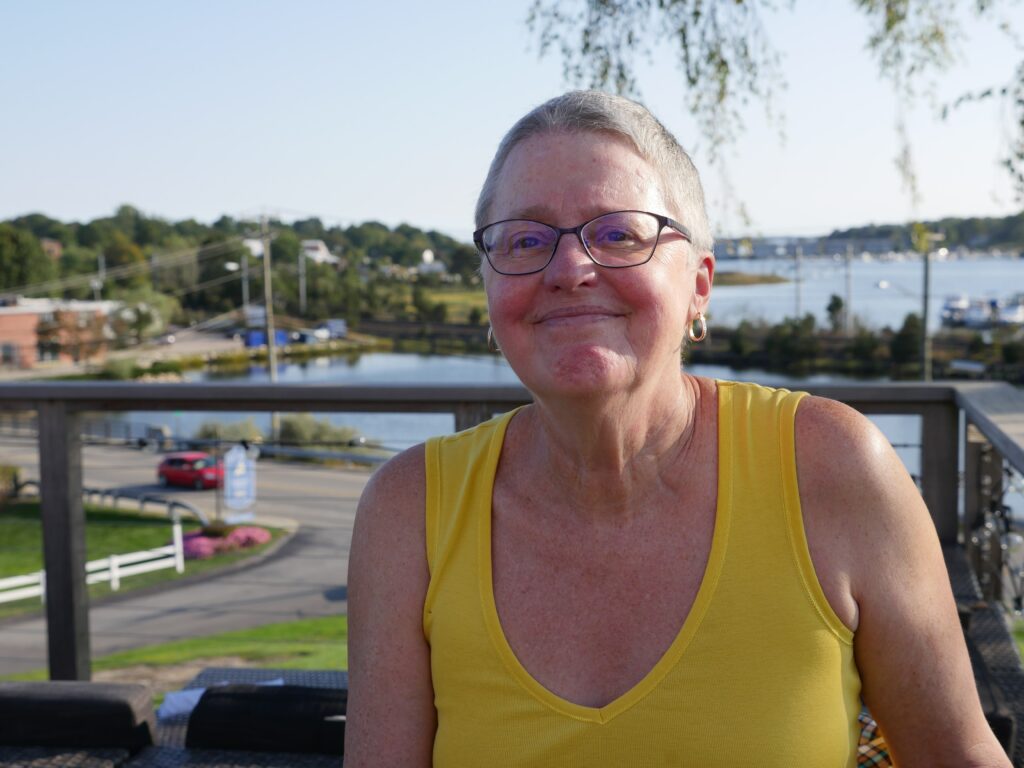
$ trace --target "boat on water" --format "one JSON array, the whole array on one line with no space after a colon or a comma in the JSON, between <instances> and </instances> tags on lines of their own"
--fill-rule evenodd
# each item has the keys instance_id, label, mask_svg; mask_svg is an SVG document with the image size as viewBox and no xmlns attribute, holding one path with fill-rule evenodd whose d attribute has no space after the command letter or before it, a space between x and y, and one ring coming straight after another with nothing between
<instances>
[{"instance_id":1,"label":"boat on water","mask_svg":"<svg viewBox=\"0 0 1024 768\"><path fill-rule=\"evenodd\" d=\"M941 313L942 325L949 327L963 327L980 330L1008 326L1024 326L1024 294L1016 294L1005 299L991 297L981 298L972 298L964 294L950 294L944 301Z\"/></svg>"}]
</instances>

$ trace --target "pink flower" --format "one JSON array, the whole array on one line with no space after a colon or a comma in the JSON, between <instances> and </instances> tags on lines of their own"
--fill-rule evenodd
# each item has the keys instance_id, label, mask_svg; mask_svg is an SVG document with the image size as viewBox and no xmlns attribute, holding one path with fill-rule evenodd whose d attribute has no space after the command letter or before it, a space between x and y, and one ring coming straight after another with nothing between
<instances>
[{"instance_id":1,"label":"pink flower","mask_svg":"<svg viewBox=\"0 0 1024 768\"><path fill-rule=\"evenodd\" d=\"M271 540L271 534L265 529L255 526L240 526L231 531L225 539L227 542L236 547L249 547L256 546L267 543Z\"/></svg>"},{"instance_id":2,"label":"pink flower","mask_svg":"<svg viewBox=\"0 0 1024 768\"><path fill-rule=\"evenodd\" d=\"M219 548L216 540L203 536L186 535L183 539L183 551L185 559L206 559L211 557L216 554Z\"/></svg>"}]
</instances>

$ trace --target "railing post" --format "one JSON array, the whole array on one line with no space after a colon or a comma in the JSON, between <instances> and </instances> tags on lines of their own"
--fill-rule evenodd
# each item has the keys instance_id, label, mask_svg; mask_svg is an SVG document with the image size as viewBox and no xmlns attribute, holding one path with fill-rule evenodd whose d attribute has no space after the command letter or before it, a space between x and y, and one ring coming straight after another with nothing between
<instances>
[{"instance_id":1,"label":"railing post","mask_svg":"<svg viewBox=\"0 0 1024 768\"><path fill-rule=\"evenodd\" d=\"M183 538L182 528L179 515L175 511L173 518L172 534L174 550L175 570L179 573L184 573L184 567Z\"/></svg>"},{"instance_id":2,"label":"railing post","mask_svg":"<svg viewBox=\"0 0 1024 768\"><path fill-rule=\"evenodd\" d=\"M120 586L120 579L119 558L119 554L111 554L108 558L108 566L110 586L113 591L118 591Z\"/></svg>"},{"instance_id":3,"label":"railing post","mask_svg":"<svg viewBox=\"0 0 1024 768\"><path fill-rule=\"evenodd\" d=\"M964 527L966 533L985 523L985 513L991 511L993 500L1002 497L1002 458L977 427L968 423L965 447L964 486Z\"/></svg>"},{"instance_id":4,"label":"railing post","mask_svg":"<svg viewBox=\"0 0 1024 768\"><path fill-rule=\"evenodd\" d=\"M947 403L928 403L921 409L922 425L921 478L923 498L929 510L941 541L945 544L956 544L958 536L958 481L959 413L954 401Z\"/></svg>"},{"instance_id":5,"label":"railing post","mask_svg":"<svg viewBox=\"0 0 1024 768\"><path fill-rule=\"evenodd\" d=\"M38 405L40 490L44 553L49 671L52 680L87 680L91 678L88 614L88 598L85 567L85 521L82 494L80 415L68 409L66 402L42 402Z\"/></svg>"},{"instance_id":6,"label":"railing post","mask_svg":"<svg viewBox=\"0 0 1024 768\"><path fill-rule=\"evenodd\" d=\"M470 428L490 419L493 414L493 409L486 404L461 402L454 406L455 430L459 431Z\"/></svg>"}]
</instances>

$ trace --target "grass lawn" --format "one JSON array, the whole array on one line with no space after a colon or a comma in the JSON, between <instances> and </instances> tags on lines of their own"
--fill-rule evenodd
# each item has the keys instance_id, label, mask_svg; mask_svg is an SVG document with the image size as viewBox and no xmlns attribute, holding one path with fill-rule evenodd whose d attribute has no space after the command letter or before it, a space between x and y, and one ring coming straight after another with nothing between
<instances>
[{"instance_id":1,"label":"grass lawn","mask_svg":"<svg viewBox=\"0 0 1024 768\"><path fill-rule=\"evenodd\" d=\"M256 667L303 669L347 669L347 615L297 620L203 637L185 639L122 652L92 660L92 669L97 672L137 666L167 667L191 662L228 657L240 657ZM47 669L1 678L7 680L41 680L47 678Z\"/></svg>"},{"instance_id":2,"label":"grass lawn","mask_svg":"<svg viewBox=\"0 0 1024 768\"><path fill-rule=\"evenodd\" d=\"M162 516L146 516L131 512L86 505L86 560L93 560L119 553L125 553L160 547L170 543L172 535L170 520ZM42 540L39 504L35 502L18 502L0 509L0 578L28 574L42 569ZM187 560L183 575L171 568L123 578L119 593L220 568L263 551L285 532L279 529L268 528L273 538L269 544L222 554L206 560ZM0 605L0 618L12 615L42 611L41 601L36 597ZM114 593L107 582L88 586L90 598L94 600ZM183 532L199 529L199 523L182 520Z\"/></svg>"},{"instance_id":3,"label":"grass lawn","mask_svg":"<svg viewBox=\"0 0 1024 768\"><path fill-rule=\"evenodd\" d=\"M482 313L482 322L487 323L487 312L486 297L482 288L471 289L461 288L430 288L425 291L427 299L432 302L444 302L448 307L447 321L453 323L468 323L469 314L472 308L477 307Z\"/></svg>"},{"instance_id":4,"label":"grass lawn","mask_svg":"<svg viewBox=\"0 0 1024 768\"><path fill-rule=\"evenodd\" d=\"M1015 624L1013 630L1013 635L1018 647L1018 653L1021 659L1024 659L1024 620L1018 620Z\"/></svg>"},{"instance_id":5,"label":"grass lawn","mask_svg":"<svg viewBox=\"0 0 1024 768\"><path fill-rule=\"evenodd\" d=\"M302 619L204 637L186 639L118 653L94 660L93 669L106 670L143 664L156 666L178 664L189 661L229 656L237 656L253 662L252 666L298 669L347 669L347 616Z\"/></svg>"}]
</instances>

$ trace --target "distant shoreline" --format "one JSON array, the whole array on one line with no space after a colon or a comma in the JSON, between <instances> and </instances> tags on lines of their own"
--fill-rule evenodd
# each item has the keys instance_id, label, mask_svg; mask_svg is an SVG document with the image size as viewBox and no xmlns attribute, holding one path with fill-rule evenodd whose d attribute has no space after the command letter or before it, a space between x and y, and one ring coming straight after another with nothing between
<instances>
[{"instance_id":1,"label":"distant shoreline","mask_svg":"<svg viewBox=\"0 0 1024 768\"><path fill-rule=\"evenodd\" d=\"M760 274L737 271L716 271L714 278L715 285L720 286L742 286L762 284L767 284L786 283L790 281L786 278L773 273L767 274Z\"/></svg>"}]
</instances>

